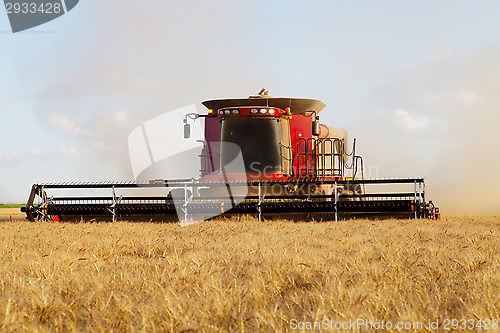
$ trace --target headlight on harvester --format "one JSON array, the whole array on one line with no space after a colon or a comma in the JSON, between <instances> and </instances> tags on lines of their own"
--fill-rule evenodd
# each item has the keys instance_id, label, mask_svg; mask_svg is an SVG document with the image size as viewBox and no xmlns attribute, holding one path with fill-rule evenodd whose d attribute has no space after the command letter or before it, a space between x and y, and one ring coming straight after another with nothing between
<instances>
[{"instance_id":1,"label":"headlight on harvester","mask_svg":"<svg viewBox=\"0 0 500 333\"><path fill-rule=\"evenodd\" d=\"M260 113L263 114L267 113L267 110L266 109L262 109L261 108Z\"/></svg>"},{"instance_id":2,"label":"headlight on harvester","mask_svg":"<svg viewBox=\"0 0 500 333\"><path fill-rule=\"evenodd\" d=\"M251 109L250 113L251 112L253 114L257 114L258 112L258 110L256 109Z\"/></svg>"}]
</instances>

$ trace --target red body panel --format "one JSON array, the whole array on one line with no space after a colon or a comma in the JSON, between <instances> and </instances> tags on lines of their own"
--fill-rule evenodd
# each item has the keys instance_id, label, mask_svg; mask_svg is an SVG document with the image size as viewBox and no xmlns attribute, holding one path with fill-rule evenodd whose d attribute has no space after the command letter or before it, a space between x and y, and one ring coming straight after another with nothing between
<instances>
[{"instance_id":1,"label":"red body panel","mask_svg":"<svg viewBox=\"0 0 500 333\"><path fill-rule=\"evenodd\" d=\"M221 130L221 122L220 118L216 117L205 117L205 139L207 152L203 152L202 154L208 157L204 162L204 158L202 158L202 169L207 170L208 173L212 173L220 168L220 152Z\"/></svg>"},{"instance_id":2,"label":"red body panel","mask_svg":"<svg viewBox=\"0 0 500 333\"><path fill-rule=\"evenodd\" d=\"M312 126L313 116L294 115L290 121L291 140L292 152L293 156L297 158L294 159L293 170L294 175L305 176L310 176L314 175L313 171L316 167L315 159L314 155L305 155L305 151L313 152L315 149L315 145L313 140L307 140L313 137L312 134Z\"/></svg>"},{"instance_id":3,"label":"red body panel","mask_svg":"<svg viewBox=\"0 0 500 333\"><path fill-rule=\"evenodd\" d=\"M307 139L312 137L312 123L313 117L307 117L300 115L294 115L290 121L291 140L292 146L296 145L299 138L303 138Z\"/></svg>"}]
</instances>

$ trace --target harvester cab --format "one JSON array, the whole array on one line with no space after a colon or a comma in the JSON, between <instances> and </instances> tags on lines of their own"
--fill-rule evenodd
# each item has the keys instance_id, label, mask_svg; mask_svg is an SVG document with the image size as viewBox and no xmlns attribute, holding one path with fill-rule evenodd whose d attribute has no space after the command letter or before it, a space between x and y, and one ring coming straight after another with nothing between
<instances>
[{"instance_id":1,"label":"harvester cab","mask_svg":"<svg viewBox=\"0 0 500 333\"><path fill-rule=\"evenodd\" d=\"M349 150L346 130L326 126L319 121L319 115L326 105L320 101L312 99L272 97L263 89L258 95L245 98L208 100L202 103L208 110L207 114L187 113L183 121L185 140L191 136L190 122L204 120L203 147L200 156L200 176L195 179L156 179L145 184L131 183L92 183L34 184L27 205L23 208L29 220L40 219L47 220L57 215L58 220L112 216L113 220L122 219L142 219L146 216L165 221L169 216L182 221L206 219L219 215L253 214L262 219L266 216L293 217L321 219L336 219L362 216L388 217L439 218L439 209L430 201L425 200L424 178L387 179L364 179L363 158L356 154L356 139ZM47 191L55 192L59 189L97 189L109 189L113 196L72 197L48 195ZM166 195L149 196L144 194L122 195L116 192L136 189L171 188ZM373 187L383 187L389 185L403 187L403 191L367 191Z\"/></svg>"},{"instance_id":2,"label":"harvester cab","mask_svg":"<svg viewBox=\"0 0 500 333\"><path fill-rule=\"evenodd\" d=\"M245 164L239 175L223 175L232 179L239 178L245 180L279 182L288 184L280 187L278 182L264 187L262 191L268 195L300 194L307 195L332 194L334 184L308 184L310 180L339 181L346 179L346 171L349 167L353 171L350 178L354 179L362 161L361 157L347 151L347 133L341 129L329 128L319 122L319 114L326 105L319 100L292 98L274 98L267 95L254 96L244 99L228 99L204 101L203 105L208 108L208 115L205 119L205 148L201 156L201 178L207 181L219 180L221 167L231 162L237 153L241 153ZM361 186L350 184L337 185L338 194L353 193L361 194ZM238 152L233 148L238 147ZM352 156L350 164L348 160Z\"/></svg>"}]
</instances>

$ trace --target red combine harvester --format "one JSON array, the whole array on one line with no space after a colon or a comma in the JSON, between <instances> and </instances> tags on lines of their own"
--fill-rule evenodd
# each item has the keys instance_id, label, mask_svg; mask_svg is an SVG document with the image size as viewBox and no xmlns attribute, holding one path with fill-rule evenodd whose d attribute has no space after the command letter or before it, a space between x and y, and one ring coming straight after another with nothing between
<instances>
[{"instance_id":1,"label":"red combine harvester","mask_svg":"<svg viewBox=\"0 0 500 333\"><path fill-rule=\"evenodd\" d=\"M27 205L22 210L30 221L58 219L65 220L107 218L129 220L178 220L185 221L206 219L219 215L258 214L260 221L265 217L277 217L307 219L333 219L357 217L375 217L440 218L439 209L425 199L424 178L385 179L364 179L363 159L356 154L355 139L352 149L348 149L347 134L344 130L331 128L319 123L319 114L325 106L321 101L310 99L288 98L273 98L263 89L259 95L241 99L227 99L209 100L202 103L209 110L206 115L188 114L184 120L184 139L190 138L190 119L204 118L205 126L199 178L167 180L159 179L143 183L57 183L33 185ZM92 191L105 191L109 195L91 196L48 195L49 192ZM150 195L156 190L164 190L163 194ZM378 187L377 191L366 191Z\"/></svg>"}]
</instances>

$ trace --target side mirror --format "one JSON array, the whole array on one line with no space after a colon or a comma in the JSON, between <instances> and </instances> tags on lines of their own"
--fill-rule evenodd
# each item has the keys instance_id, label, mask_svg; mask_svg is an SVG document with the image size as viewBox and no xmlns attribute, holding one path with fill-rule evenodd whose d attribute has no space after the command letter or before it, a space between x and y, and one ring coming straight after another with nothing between
<instances>
[{"instance_id":1,"label":"side mirror","mask_svg":"<svg viewBox=\"0 0 500 333\"><path fill-rule=\"evenodd\" d=\"M316 117L316 118L312 123L312 135L317 136L321 135L320 134L320 123L318 117Z\"/></svg>"},{"instance_id":2,"label":"side mirror","mask_svg":"<svg viewBox=\"0 0 500 333\"><path fill-rule=\"evenodd\" d=\"M191 131L190 124L186 123L184 125L184 139L189 139L191 136Z\"/></svg>"},{"instance_id":3,"label":"side mirror","mask_svg":"<svg viewBox=\"0 0 500 333\"><path fill-rule=\"evenodd\" d=\"M184 139L189 139L191 136L191 130L190 125L188 122L189 119L191 119L194 121L200 117L200 115L196 113L190 113L186 114L183 121L184 125Z\"/></svg>"}]
</instances>

